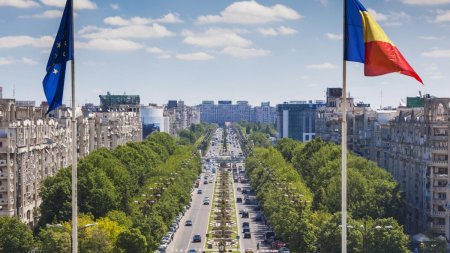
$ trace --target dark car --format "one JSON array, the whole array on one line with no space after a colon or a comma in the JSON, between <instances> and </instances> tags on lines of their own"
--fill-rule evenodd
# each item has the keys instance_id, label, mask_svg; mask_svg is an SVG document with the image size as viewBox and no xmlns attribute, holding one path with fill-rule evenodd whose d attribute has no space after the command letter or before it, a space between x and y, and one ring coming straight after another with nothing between
<instances>
[{"instance_id":1,"label":"dark car","mask_svg":"<svg viewBox=\"0 0 450 253\"><path fill-rule=\"evenodd\" d=\"M246 232L245 234L244 232L244 239L251 238L251 233L250 232Z\"/></svg>"},{"instance_id":2,"label":"dark car","mask_svg":"<svg viewBox=\"0 0 450 253\"><path fill-rule=\"evenodd\" d=\"M193 240L194 244L196 242L201 242L201 236L198 234L197 234L193 236Z\"/></svg>"},{"instance_id":3,"label":"dark car","mask_svg":"<svg viewBox=\"0 0 450 253\"><path fill-rule=\"evenodd\" d=\"M248 192L247 189L242 189L242 193L245 194L249 193Z\"/></svg>"},{"instance_id":4,"label":"dark car","mask_svg":"<svg viewBox=\"0 0 450 253\"><path fill-rule=\"evenodd\" d=\"M238 203L242 203L242 198L238 197L237 199L236 197L236 202Z\"/></svg>"},{"instance_id":5,"label":"dark car","mask_svg":"<svg viewBox=\"0 0 450 253\"><path fill-rule=\"evenodd\" d=\"M246 233L250 233L250 227L245 227L247 228L243 228L243 233L245 234Z\"/></svg>"},{"instance_id":6,"label":"dark car","mask_svg":"<svg viewBox=\"0 0 450 253\"><path fill-rule=\"evenodd\" d=\"M198 252L194 249L191 249L187 252L190 253L195 253Z\"/></svg>"},{"instance_id":7,"label":"dark car","mask_svg":"<svg viewBox=\"0 0 450 253\"><path fill-rule=\"evenodd\" d=\"M261 207L262 206L258 205L254 207L254 211L261 211Z\"/></svg>"},{"instance_id":8,"label":"dark car","mask_svg":"<svg viewBox=\"0 0 450 253\"><path fill-rule=\"evenodd\" d=\"M258 213L257 215L256 213L255 220L256 221L262 221L262 214Z\"/></svg>"},{"instance_id":9,"label":"dark car","mask_svg":"<svg viewBox=\"0 0 450 253\"><path fill-rule=\"evenodd\" d=\"M244 210L241 215L242 218L249 218L249 214L247 210Z\"/></svg>"},{"instance_id":10,"label":"dark car","mask_svg":"<svg viewBox=\"0 0 450 253\"><path fill-rule=\"evenodd\" d=\"M192 226L192 220L188 220L185 222L185 226Z\"/></svg>"},{"instance_id":11,"label":"dark car","mask_svg":"<svg viewBox=\"0 0 450 253\"><path fill-rule=\"evenodd\" d=\"M242 225L243 228L247 228L250 227L250 226L249 222L243 222Z\"/></svg>"}]
</instances>

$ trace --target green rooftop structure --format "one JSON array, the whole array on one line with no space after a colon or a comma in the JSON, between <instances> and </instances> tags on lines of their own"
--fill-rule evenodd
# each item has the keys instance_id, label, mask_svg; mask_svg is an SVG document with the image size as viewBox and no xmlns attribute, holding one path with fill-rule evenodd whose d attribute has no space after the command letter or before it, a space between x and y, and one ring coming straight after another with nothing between
<instances>
[{"instance_id":1,"label":"green rooftop structure","mask_svg":"<svg viewBox=\"0 0 450 253\"><path fill-rule=\"evenodd\" d=\"M140 96L138 95L111 95L110 92L107 92L107 95L101 95L99 96L100 100L100 105L103 111L104 110L113 109L121 107L125 105L126 106L139 106L140 102Z\"/></svg>"},{"instance_id":2,"label":"green rooftop structure","mask_svg":"<svg viewBox=\"0 0 450 253\"><path fill-rule=\"evenodd\" d=\"M417 108L424 107L424 98L420 97L407 97L407 108Z\"/></svg>"}]
</instances>

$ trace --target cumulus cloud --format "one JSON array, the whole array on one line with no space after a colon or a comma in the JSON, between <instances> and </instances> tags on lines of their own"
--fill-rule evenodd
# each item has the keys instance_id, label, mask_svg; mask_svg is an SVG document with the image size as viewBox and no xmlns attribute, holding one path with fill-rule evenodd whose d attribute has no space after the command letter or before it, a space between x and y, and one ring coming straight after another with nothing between
<instances>
[{"instance_id":1,"label":"cumulus cloud","mask_svg":"<svg viewBox=\"0 0 450 253\"><path fill-rule=\"evenodd\" d=\"M439 10L437 12L436 18L435 16L434 22L438 23L449 22L450 22L450 10L445 11Z\"/></svg>"},{"instance_id":2,"label":"cumulus cloud","mask_svg":"<svg viewBox=\"0 0 450 253\"><path fill-rule=\"evenodd\" d=\"M265 36L269 36L286 35L290 35L298 33L298 31L292 28L284 26L281 26L277 28L259 28L257 29L259 33Z\"/></svg>"},{"instance_id":3,"label":"cumulus cloud","mask_svg":"<svg viewBox=\"0 0 450 253\"><path fill-rule=\"evenodd\" d=\"M165 27L158 24L154 24L149 26L141 25L134 25L126 26L115 28L103 28L95 26L87 26L81 29L79 33L81 37L93 39L108 38L161 38L175 35Z\"/></svg>"},{"instance_id":4,"label":"cumulus cloud","mask_svg":"<svg viewBox=\"0 0 450 253\"><path fill-rule=\"evenodd\" d=\"M31 65L36 65L39 63L34 60L30 58L25 57L21 57L23 58L21 59L23 63Z\"/></svg>"},{"instance_id":5,"label":"cumulus cloud","mask_svg":"<svg viewBox=\"0 0 450 253\"><path fill-rule=\"evenodd\" d=\"M402 0L403 3L413 5L435 5L446 4L450 3L450 0Z\"/></svg>"},{"instance_id":6,"label":"cumulus cloud","mask_svg":"<svg viewBox=\"0 0 450 253\"><path fill-rule=\"evenodd\" d=\"M342 40L343 38L343 34L327 33L325 35L328 39L333 40Z\"/></svg>"},{"instance_id":7,"label":"cumulus cloud","mask_svg":"<svg viewBox=\"0 0 450 253\"><path fill-rule=\"evenodd\" d=\"M108 17L104 19L104 23L109 25L120 26L141 25L146 25L154 23L180 23L184 22L180 19L179 14L169 13L157 19L155 19L140 17L136 16L129 19L126 19L119 16Z\"/></svg>"},{"instance_id":8,"label":"cumulus cloud","mask_svg":"<svg viewBox=\"0 0 450 253\"><path fill-rule=\"evenodd\" d=\"M229 46L242 47L246 47L251 46L252 42L240 36L239 33L243 32L243 30L232 30L212 28L202 33L196 33L187 30L182 33L185 37L183 41L184 43L197 46L209 48L216 47L224 47Z\"/></svg>"},{"instance_id":9,"label":"cumulus cloud","mask_svg":"<svg viewBox=\"0 0 450 253\"><path fill-rule=\"evenodd\" d=\"M54 38L50 36L44 36L36 38L29 36L8 36L4 37L0 37L0 48L14 48L26 46L29 46L41 48L50 48L53 43Z\"/></svg>"},{"instance_id":10,"label":"cumulus cloud","mask_svg":"<svg viewBox=\"0 0 450 253\"><path fill-rule=\"evenodd\" d=\"M326 70L329 69L335 69L337 66L328 62L324 62L326 63L319 64L315 64L307 65L307 68L310 69Z\"/></svg>"},{"instance_id":11,"label":"cumulus cloud","mask_svg":"<svg viewBox=\"0 0 450 253\"><path fill-rule=\"evenodd\" d=\"M64 13L60 10L47 10L42 13L30 15L28 16L20 16L20 18L31 18L46 19L57 18L61 18L63 14Z\"/></svg>"},{"instance_id":12,"label":"cumulus cloud","mask_svg":"<svg viewBox=\"0 0 450 253\"><path fill-rule=\"evenodd\" d=\"M149 47L151 48L146 48L146 50L148 53L155 54L163 54L167 53L163 50L157 47Z\"/></svg>"},{"instance_id":13,"label":"cumulus cloud","mask_svg":"<svg viewBox=\"0 0 450 253\"><path fill-rule=\"evenodd\" d=\"M270 55L271 51L262 49L249 48L231 47L227 47L222 50L222 53L230 55L234 57L244 59L254 57L259 57L266 56Z\"/></svg>"},{"instance_id":14,"label":"cumulus cloud","mask_svg":"<svg viewBox=\"0 0 450 253\"><path fill-rule=\"evenodd\" d=\"M0 57L0 66L9 65L15 62L13 61L15 60L9 59L11 58Z\"/></svg>"},{"instance_id":15,"label":"cumulus cloud","mask_svg":"<svg viewBox=\"0 0 450 253\"><path fill-rule=\"evenodd\" d=\"M39 5L36 1L30 0L0 0L0 7L3 6L13 7L18 8L27 8L38 7Z\"/></svg>"},{"instance_id":16,"label":"cumulus cloud","mask_svg":"<svg viewBox=\"0 0 450 253\"><path fill-rule=\"evenodd\" d=\"M120 51L124 52L133 51L143 48L144 47L140 44L130 40L118 39L110 39L97 38L99 39L94 39L90 40L87 42L78 42L74 45L79 48L94 49L98 50L111 51Z\"/></svg>"},{"instance_id":17,"label":"cumulus cloud","mask_svg":"<svg viewBox=\"0 0 450 253\"><path fill-rule=\"evenodd\" d=\"M278 4L271 6L265 6L260 4L255 1L242 1L233 3L227 7L218 15L206 15L197 17L197 21L202 24L221 23L244 24L262 24L286 20L296 20L301 18L301 15L294 10L284 5Z\"/></svg>"},{"instance_id":18,"label":"cumulus cloud","mask_svg":"<svg viewBox=\"0 0 450 253\"><path fill-rule=\"evenodd\" d=\"M214 58L215 57L211 55L204 52L195 52L197 53L181 54L176 55L176 58L181 60L190 61L205 61L210 60Z\"/></svg>"},{"instance_id":19,"label":"cumulus cloud","mask_svg":"<svg viewBox=\"0 0 450 253\"><path fill-rule=\"evenodd\" d=\"M422 55L422 56L432 58L450 58L450 50L446 49L433 49L433 50L427 52L423 52Z\"/></svg>"},{"instance_id":20,"label":"cumulus cloud","mask_svg":"<svg viewBox=\"0 0 450 253\"><path fill-rule=\"evenodd\" d=\"M74 1L74 8L77 9L97 9L97 5L93 2L90 0L78 0ZM65 6L66 2L66 0L41 0L41 2L45 5L55 7L59 7L61 8Z\"/></svg>"},{"instance_id":21,"label":"cumulus cloud","mask_svg":"<svg viewBox=\"0 0 450 253\"><path fill-rule=\"evenodd\" d=\"M119 10L120 8L119 4L115 3L111 3L113 4L110 4L110 7L114 10Z\"/></svg>"},{"instance_id":22,"label":"cumulus cloud","mask_svg":"<svg viewBox=\"0 0 450 253\"><path fill-rule=\"evenodd\" d=\"M385 25L396 26L403 25L403 22L406 21L410 20L410 16L406 13L402 11L398 12L392 11L387 12L389 13L382 13L370 8L368 8L368 10L374 18L376 21L381 22Z\"/></svg>"}]
</instances>

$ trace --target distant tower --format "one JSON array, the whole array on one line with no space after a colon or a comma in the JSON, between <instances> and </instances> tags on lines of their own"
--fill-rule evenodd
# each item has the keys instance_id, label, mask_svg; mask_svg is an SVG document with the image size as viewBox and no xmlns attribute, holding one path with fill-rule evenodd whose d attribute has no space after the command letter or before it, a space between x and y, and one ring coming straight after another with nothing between
<instances>
[{"instance_id":1,"label":"distant tower","mask_svg":"<svg viewBox=\"0 0 450 253\"><path fill-rule=\"evenodd\" d=\"M3 99L3 93L2 90L3 92L3 88L4 87L0 86L0 99Z\"/></svg>"}]
</instances>

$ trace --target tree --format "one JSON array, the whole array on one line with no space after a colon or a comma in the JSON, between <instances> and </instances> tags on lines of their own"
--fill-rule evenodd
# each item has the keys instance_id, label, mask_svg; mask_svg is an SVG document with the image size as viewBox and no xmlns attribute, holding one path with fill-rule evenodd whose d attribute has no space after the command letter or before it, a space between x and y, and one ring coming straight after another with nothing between
<instances>
[{"instance_id":1,"label":"tree","mask_svg":"<svg viewBox=\"0 0 450 253\"><path fill-rule=\"evenodd\" d=\"M63 228L53 227L47 227L42 229L39 233L40 249L43 252L66 253L71 251L71 234Z\"/></svg>"},{"instance_id":2,"label":"tree","mask_svg":"<svg viewBox=\"0 0 450 253\"><path fill-rule=\"evenodd\" d=\"M133 228L134 229L127 230L122 232L119 236L116 244L118 248L123 249L125 253L143 253L147 252L147 242L145 236L142 235L139 229Z\"/></svg>"},{"instance_id":3,"label":"tree","mask_svg":"<svg viewBox=\"0 0 450 253\"><path fill-rule=\"evenodd\" d=\"M24 253L28 252L33 248L34 244L33 235L31 230L23 223L19 219L15 218L7 217L0 217L0 249L2 249L2 252L15 253Z\"/></svg>"},{"instance_id":4,"label":"tree","mask_svg":"<svg viewBox=\"0 0 450 253\"><path fill-rule=\"evenodd\" d=\"M294 155L294 150L299 153L300 149L295 149L298 147L303 145L299 142L289 138L284 138L280 140L279 140L275 146L275 147L283 156L286 161L291 162Z\"/></svg>"}]
</instances>

